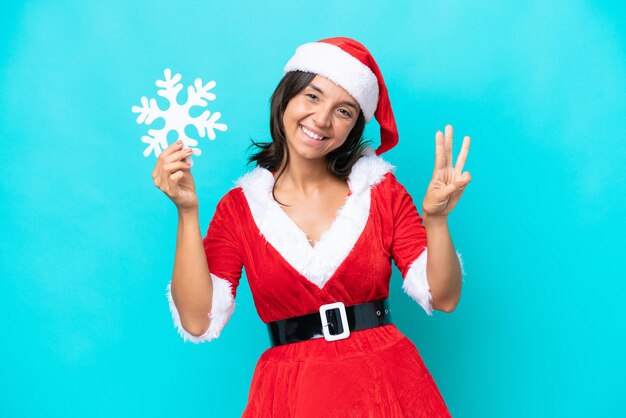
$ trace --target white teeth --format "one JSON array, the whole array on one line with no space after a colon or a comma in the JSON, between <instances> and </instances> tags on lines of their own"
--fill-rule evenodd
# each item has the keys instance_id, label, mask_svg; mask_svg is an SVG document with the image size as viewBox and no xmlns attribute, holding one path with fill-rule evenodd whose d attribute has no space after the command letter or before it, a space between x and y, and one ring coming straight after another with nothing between
<instances>
[{"instance_id":1,"label":"white teeth","mask_svg":"<svg viewBox=\"0 0 626 418\"><path fill-rule=\"evenodd\" d=\"M323 137L315 134L309 130L302 126L302 129L305 134L313 139L318 140L322 140Z\"/></svg>"}]
</instances>

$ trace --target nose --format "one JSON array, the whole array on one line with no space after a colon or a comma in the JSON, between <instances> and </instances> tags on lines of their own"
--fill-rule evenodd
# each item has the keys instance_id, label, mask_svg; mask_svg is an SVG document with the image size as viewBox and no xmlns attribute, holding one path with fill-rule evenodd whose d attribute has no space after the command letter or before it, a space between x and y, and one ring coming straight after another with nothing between
<instances>
[{"instance_id":1,"label":"nose","mask_svg":"<svg viewBox=\"0 0 626 418\"><path fill-rule=\"evenodd\" d=\"M315 124L321 128L327 128L331 125L332 112L332 108L328 107L320 106L317 110L313 116L313 120Z\"/></svg>"}]
</instances>

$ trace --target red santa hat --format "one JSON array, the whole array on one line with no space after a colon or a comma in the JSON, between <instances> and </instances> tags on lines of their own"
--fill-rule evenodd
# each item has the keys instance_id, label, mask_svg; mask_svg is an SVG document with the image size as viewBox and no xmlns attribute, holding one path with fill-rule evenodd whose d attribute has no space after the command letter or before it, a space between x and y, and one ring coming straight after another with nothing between
<instances>
[{"instance_id":1,"label":"red santa hat","mask_svg":"<svg viewBox=\"0 0 626 418\"><path fill-rule=\"evenodd\" d=\"M386 86L379 68L370 52L360 43L352 39L344 37L334 37L304 44L298 47L293 55L284 67L283 72L298 71L313 73L326 77L342 87L358 102L363 112L365 121L369 122L374 115L381 128L381 143L375 152L379 155L395 146L398 142L398 133Z\"/></svg>"}]
</instances>

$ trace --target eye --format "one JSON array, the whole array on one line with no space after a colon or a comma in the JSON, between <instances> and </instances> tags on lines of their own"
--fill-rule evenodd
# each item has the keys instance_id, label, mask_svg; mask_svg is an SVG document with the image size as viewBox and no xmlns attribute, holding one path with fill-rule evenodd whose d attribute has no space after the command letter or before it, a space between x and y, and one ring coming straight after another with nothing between
<instances>
[{"instance_id":1,"label":"eye","mask_svg":"<svg viewBox=\"0 0 626 418\"><path fill-rule=\"evenodd\" d=\"M348 111L345 109L342 108L338 110L343 114L343 115L348 117L349 118L353 117L352 116L352 114Z\"/></svg>"},{"instance_id":2,"label":"eye","mask_svg":"<svg viewBox=\"0 0 626 418\"><path fill-rule=\"evenodd\" d=\"M305 95L310 98L314 100L318 99L316 98L318 97L314 94L310 93L306 93Z\"/></svg>"}]
</instances>

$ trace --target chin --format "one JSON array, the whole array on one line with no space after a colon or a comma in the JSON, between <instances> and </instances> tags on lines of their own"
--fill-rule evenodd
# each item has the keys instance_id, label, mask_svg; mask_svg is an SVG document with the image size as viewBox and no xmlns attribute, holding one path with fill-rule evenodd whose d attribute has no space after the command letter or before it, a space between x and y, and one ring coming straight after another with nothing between
<instances>
[{"instance_id":1,"label":"chin","mask_svg":"<svg viewBox=\"0 0 626 418\"><path fill-rule=\"evenodd\" d=\"M316 160L325 159L325 158L328 153L322 153L309 150L298 150L296 151L290 150L292 158L293 158L294 154L297 155L297 158L302 159L310 160L312 161Z\"/></svg>"}]
</instances>

